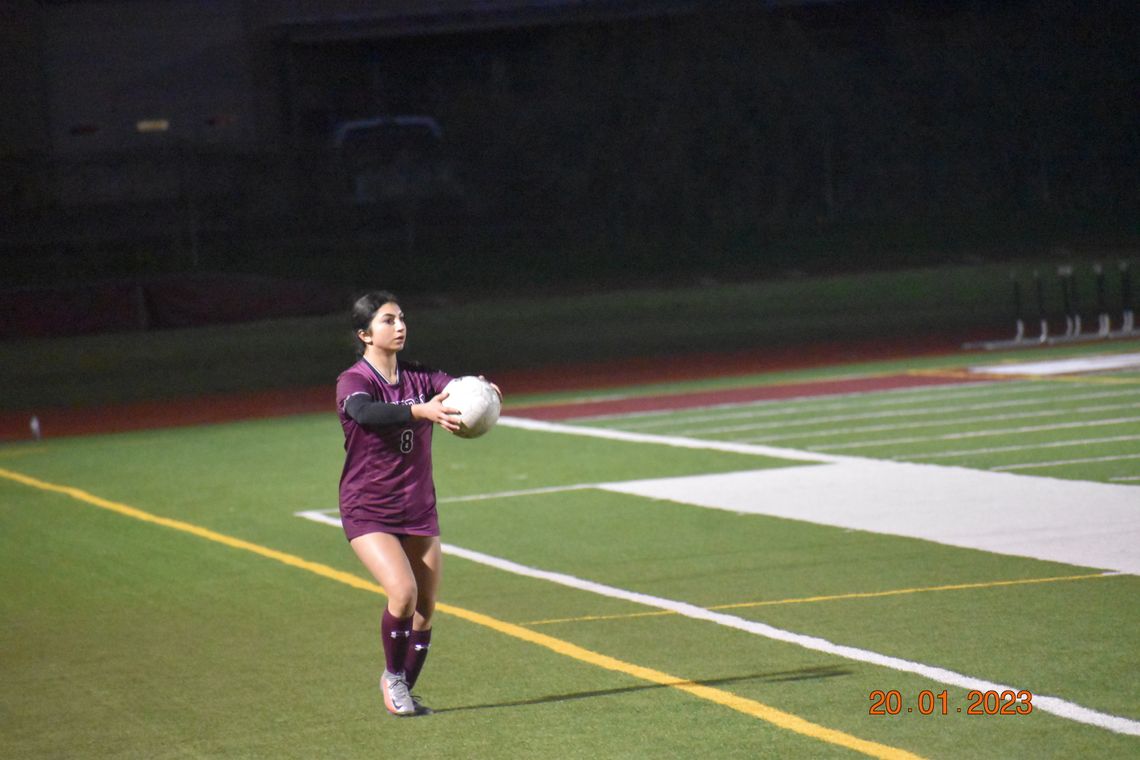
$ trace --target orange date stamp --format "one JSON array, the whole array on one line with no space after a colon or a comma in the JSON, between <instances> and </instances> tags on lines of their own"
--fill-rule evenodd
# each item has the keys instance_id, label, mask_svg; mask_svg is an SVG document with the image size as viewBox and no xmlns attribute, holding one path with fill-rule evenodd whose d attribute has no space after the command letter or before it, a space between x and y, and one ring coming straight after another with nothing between
<instances>
[{"instance_id":1,"label":"orange date stamp","mask_svg":"<svg viewBox=\"0 0 1140 760\"><path fill-rule=\"evenodd\" d=\"M930 690L920 691L914 700L908 700L897 690L872 690L869 695L870 704L869 716L893 716L902 714L935 715L963 714L977 716L1004 715L1030 715L1033 710L1033 694L1027 691L970 690L966 696L966 704L959 706L951 705L947 690L936 693Z\"/></svg>"}]
</instances>

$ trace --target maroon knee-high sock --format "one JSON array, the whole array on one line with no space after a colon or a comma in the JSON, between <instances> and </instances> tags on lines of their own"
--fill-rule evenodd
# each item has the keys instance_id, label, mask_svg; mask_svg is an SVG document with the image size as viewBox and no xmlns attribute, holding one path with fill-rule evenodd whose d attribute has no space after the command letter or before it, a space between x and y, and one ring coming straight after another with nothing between
<instances>
[{"instance_id":1,"label":"maroon knee-high sock","mask_svg":"<svg viewBox=\"0 0 1140 760\"><path fill-rule=\"evenodd\" d=\"M409 639L409 644L406 655L404 667L406 678L409 688L414 685L427 658L431 639L431 629L420 631L412 630Z\"/></svg>"},{"instance_id":2,"label":"maroon knee-high sock","mask_svg":"<svg viewBox=\"0 0 1140 760\"><path fill-rule=\"evenodd\" d=\"M397 618L385 608L382 618L381 627L385 657L386 669L391 673L403 672L408 650L413 617Z\"/></svg>"}]
</instances>

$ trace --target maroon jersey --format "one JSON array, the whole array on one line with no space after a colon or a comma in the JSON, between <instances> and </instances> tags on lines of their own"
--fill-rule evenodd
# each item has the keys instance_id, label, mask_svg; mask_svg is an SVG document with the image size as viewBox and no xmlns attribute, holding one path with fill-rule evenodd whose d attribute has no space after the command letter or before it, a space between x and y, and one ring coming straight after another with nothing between
<instances>
[{"instance_id":1,"label":"maroon jersey","mask_svg":"<svg viewBox=\"0 0 1140 760\"><path fill-rule=\"evenodd\" d=\"M338 376L336 395L339 418L345 435L346 456L339 487L340 513L348 540L369 532L417 535L439 535L431 457L432 423L414 419L406 424L377 428L363 426L348 416L344 406L348 398L362 393L374 401L412 405L426 402L439 393L452 378L446 373L399 361L396 381L390 384L368 363L362 359Z\"/></svg>"}]
</instances>

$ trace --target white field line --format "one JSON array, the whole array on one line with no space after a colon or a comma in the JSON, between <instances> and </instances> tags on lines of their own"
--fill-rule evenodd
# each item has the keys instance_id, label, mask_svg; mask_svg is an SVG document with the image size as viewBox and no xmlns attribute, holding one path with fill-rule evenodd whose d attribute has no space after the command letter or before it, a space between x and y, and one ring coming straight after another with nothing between
<instances>
[{"instance_id":1,"label":"white field line","mask_svg":"<svg viewBox=\"0 0 1140 760\"><path fill-rule=\"evenodd\" d=\"M829 467L789 467L755 470L756 475L729 475L596 484L601 488L702 506L765 514L892 535L901 535L953 545L1090 567L1140 568L1131 545L1133 510L1120 511L1120 499L1131 499L1132 493L1099 491L1110 486L1062 481L928 464L905 464L858 456L833 457ZM718 450L811 461L809 452L707 440L662 436L504 417L499 424L543 432L709 450ZM1091 498L1107 520L1122 520L1120 529L1089 530L1087 522L1072 523L1070 504ZM971 494L969 516L945 499L960 489ZM860 501L850 499L854 493L879 493L877 508L868 511ZM940 497L930 491L932 481L947 492ZM1075 500L1055 498L1076 487ZM1140 417L1110 422L1140 421ZM984 431L981 435L995 435L999 431ZM990 510L999 509L1000 520Z\"/></svg>"},{"instance_id":2,"label":"white field line","mask_svg":"<svg viewBox=\"0 0 1140 760\"><path fill-rule=\"evenodd\" d=\"M942 684L981 691L1019 691L1023 689L984 680L945 669L832 642L822 638L791 632L762 623L714 611L687 603L627 590L578 578L574 576L539 569L452 545L444 545L444 551L449 554L515 574L547 581L568 587L675 613L692 619L705 621L827 654L921 676ZM1040 695L1031 690L1034 705L1045 711L1063 718L1100 727L1118 733L1140 736L1140 722L1096 711L1056 697Z\"/></svg>"},{"instance_id":3,"label":"white field line","mask_svg":"<svg viewBox=\"0 0 1140 760\"><path fill-rule=\"evenodd\" d=\"M671 423L674 428L683 427L689 432L704 434L774 427L787 427L865 419L872 419L979 411L991 409L1032 406L1119 397L1138 396L1140 390L1131 389L1122 391L1109 391L1070 395L1052 395L1039 398L1025 398L949 407L945 404L951 394L921 399L908 399L905 406L914 408L898 408L854 414L841 414L828 417L810 416L829 411L844 411L852 408L852 404L839 404L801 405L750 411L743 405L736 407L734 412L727 414L676 414L673 419L658 419L649 424L640 424L636 421L622 428L641 431L663 427ZM740 426L705 429L702 425L728 422L734 420L757 420ZM900 403L880 404L865 402L855 407L861 409L878 406L903 407ZM788 421L782 418L797 415L808 415L808 419ZM579 418L574 421L589 421L593 418Z\"/></svg>"},{"instance_id":4,"label":"white field line","mask_svg":"<svg viewBox=\"0 0 1140 760\"><path fill-rule=\"evenodd\" d=\"M801 413L805 411L840 411L856 405L860 408L917 405L938 401L976 398L982 392L995 396L1033 392L1045 394L1056 391L1052 383L1025 382L1004 381L997 383L972 383L961 390L934 392L947 387L961 388L959 384L856 392L815 396L803 396L786 399L764 399L748 402L735 402L711 405L682 410L668 409L578 417L574 421L591 422L619 421L630 429L642 429L669 423L675 418L684 419L691 416L711 419L733 419L743 416L776 416Z\"/></svg>"},{"instance_id":5,"label":"white field line","mask_svg":"<svg viewBox=\"0 0 1140 760\"><path fill-rule=\"evenodd\" d=\"M585 483L568 485L506 491L440 498L437 503L444 504L493 500L526 496L543 495L566 492L604 488L606 484L602 483ZM294 513L299 517L339 527L342 525L337 508L324 510L310 510Z\"/></svg>"},{"instance_id":6,"label":"white field line","mask_svg":"<svg viewBox=\"0 0 1140 760\"><path fill-rule=\"evenodd\" d=\"M294 513L297 517L324 524L340 528L343 527L337 510L307 510Z\"/></svg>"},{"instance_id":7,"label":"white field line","mask_svg":"<svg viewBox=\"0 0 1140 760\"><path fill-rule=\"evenodd\" d=\"M816 447L821 451L841 450L859 448L867 448L925 442L959 440L984 437L1059 430L1121 425L1140 422L1140 417L1126 417L1103 420L1072 422L1068 423L977 431L931 436L919 436L882 440L857 442Z\"/></svg>"},{"instance_id":8,"label":"white field line","mask_svg":"<svg viewBox=\"0 0 1140 760\"><path fill-rule=\"evenodd\" d=\"M711 610L687 603L627 590L582 579L566 574L543 570L446 543L442 545L444 553L517 575L542 580L578 590L671 612L691 619L705 621L826 654L920 676L941 684L980 691L1021 691L1026 689L988 681L945 669L832 642L825 639L784 630L766 624ZM1101 712L1055 697L1041 695L1029 688L1033 695L1033 703L1036 708L1062 718L1102 728L1116 733L1140 736L1140 722ZM322 512L299 512L298 516L326 524L340 526L340 519Z\"/></svg>"},{"instance_id":9,"label":"white field line","mask_svg":"<svg viewBox=\"0 0 1140 760\"><path fill-rule=\"evenodd\" d=\"M946 451L934 453L891 457L892 461L913 461L931 459L951 458L987 454L1040 450L1038 449L1088 446L1109 443L1140 441L1140 435L1125 435L1101 438L1077 439L1041 443Z\"/></svg>"},{"instance_id":10,"label":"white field line","mask_svg":"<svg viewBox=\"0 0 1140 760\"><path fill-rule=\"evenodd\" d=\"M1055 407L1058 402L1064 402L1125 396L1136 397L1139 392L1132 390L1124 392L1111 392L1073 396L1062 398L1027 399L960 406L943 406L837 415L827 417L813 416L792 420L776 420L717 427L704 427L705 420L698 419L684 424L684 433L692 435L707 435L767 429L786 429L861 420L877 420L904 417L926 418L995 409L1015 407L1053 405L1051 409L1023 414L981 417L974 420L993 420L1014 419L1033 416L1055 416L1066 412ZM902 427L914 427L923 425L922 420L908 425L895 427L889 426L882 429L898 429ZM1135 404L1130 406L1101 407L1101 409L1132 408L1140 405ZM930 421L929 425L950 424L949 422ZM955 422L970 421L959 418ZM853 428L858 430L871 428Z\"/></svg>"},{"instance_id":11,"label":"white field line","mask_svg":"<svg viewBox=\"0 0 1140 760\"><path fill-rule=\"evenodd\" d=\"M955 426L983 422L1006 422L1032 418L1053 417L1063 417L1078 414L1091 414L1140 409L1140 402L1128 404L1120 404L1080 407L1073 409L1056 409L1000 415L987 415L971 417L958 417L940 420L923 420L912 422L881 425L871 425L836 428L821 431L793 433L785 435L766 436L749 440L766 442L824 437L837 437L856 434L886 432L941 426Z\"/></svg>"},{"instance_id":12,"label":"white field line","mask_svg":"<svg viewBox=\"0 0 1140 760\"><path fill-rule=\"evenodd\" d=\"M663 436L590 427L581 427L507 416L499 418L498 425L528 430L646 444L661 445L680 448L710 450L770 457L795 461L834 463L856 459L794 449L744 443L700 440L673 436Z\"/></svg>"},{"instance_id":13,"label":"white field line","mask_svg":"<svg viewBox=\"0 0 1140 760\"><path fill-rule=\"evenodd\" d=\"M1007 471L1064 466L1068 465L1117 461L1140 459L1140 454L1133 454L1129 455L1117 455L1074 459L999 466L988 468L992 471Z\"/></svg>"},{"instance_id":14,"label":"white field line","mask_svg":"<svg viewBox=\"0 0 1140 760\"><path fill-rule=\"evenodd\" d=\"M439 503L451 503L497 499L521 496L540 495L597 488L600 484L574 484L572 485L546 487L506 491L493 493L451 497L439 499Z\"/></svg>"},{"instance_id":15,"label":"white field line","mask_svg":"<svg viewBox=\"0 0 1140 760\"><path fill-rule=\"evenodd\" d=\"M670 409L615 413L574 418L575 420L592 423L613 420L630 424L638 429L670 422L675 417L683 418L693 416L715 420L752 416L777 416L800 413L809 410L838 411L856 406L860 408L922 405L936 397L930 393L931 388L958 387L955 383L953 386L928 386L832 394L796 396L787 398L758 399L753 401L720 403L678 410ZM944 392L937 397L974 398L974 393ZM973 383L968 388L1012 385L1011 381L999 383ZM1038 390L1034 384L1025 390Z\"/></svg>"}]
</instances>

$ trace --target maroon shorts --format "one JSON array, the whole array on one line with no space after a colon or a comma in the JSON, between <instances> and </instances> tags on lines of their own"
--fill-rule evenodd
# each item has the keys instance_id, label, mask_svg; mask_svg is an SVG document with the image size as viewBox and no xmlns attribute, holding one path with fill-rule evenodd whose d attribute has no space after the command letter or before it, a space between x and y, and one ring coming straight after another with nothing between
<instances>
[{"instance_id":1,"label":"maroon shorts","mask_svg":"<svg viewBox=\"0 0 1140 760\"><path fill-rule=\"evenodd\" d=\"M369 533L379 532L395 535L440 536L437 511L434 507L417 515L412 519L394 518L391 514L368 509L364 507L341 508L341 522L348 541Z\"/></svg>"}]
</instances>

